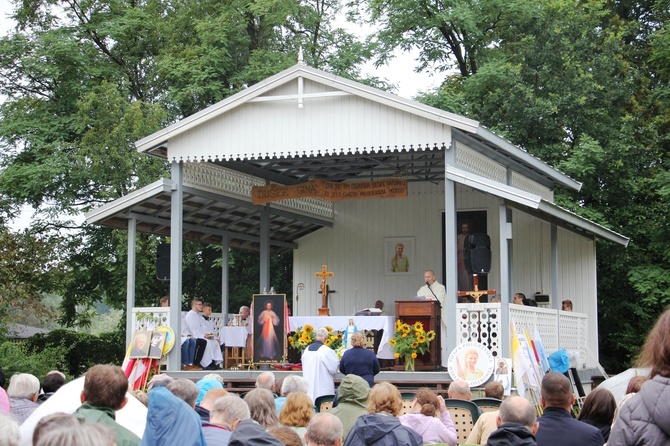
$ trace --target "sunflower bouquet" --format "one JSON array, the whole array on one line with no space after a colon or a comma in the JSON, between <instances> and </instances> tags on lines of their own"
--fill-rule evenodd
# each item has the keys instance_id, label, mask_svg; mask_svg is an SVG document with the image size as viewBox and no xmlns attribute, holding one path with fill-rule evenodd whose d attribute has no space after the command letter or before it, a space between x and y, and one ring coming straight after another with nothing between
<instances>
[{"instance_id":1,"label":"sunflower bouquet","mask_svg":"<svg viewBox=\"0 0 670 446\"><path fill-rule=\"evenodd\" d=\"M414 371L415 367L415 360L419 354L423 354L429 350L430 342L434 340L435 336L435 332L433 330L426 332L423 325L420 321L410 324L397 320L395 324L395 331L393 337L388 341L395 353L393 355L397 358L403 357L405 360L405 369Z\"/></svg>"},{"instance_id":2,"label":"sunflower bouquet","mask_svg":"<svg viewBox=\"0 0 670 446\"><path fill-rule=\"evenodd\" d=\"M316 340L314 327L308 324L304 325L306 326L300 327L294 332L288 336L289 345L301 352ZM325 326L328 331L328 336L323 344L336 351L343 345L343 336L341 333L333 331L332 327Z\"/></svg>"}]
</instances>

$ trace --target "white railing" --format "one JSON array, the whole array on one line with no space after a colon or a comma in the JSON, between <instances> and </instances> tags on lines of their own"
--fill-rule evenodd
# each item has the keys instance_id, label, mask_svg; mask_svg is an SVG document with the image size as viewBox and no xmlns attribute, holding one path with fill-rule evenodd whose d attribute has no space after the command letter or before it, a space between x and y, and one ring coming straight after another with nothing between
<instances>
[{"instance_id":1,"label":"white railing","mask_svg":"<svg viewBox=\"0 0 670 446\"><path fill-rule=\"evenodd\" d=\"M567 312L550 309L509 304L508 320L514 323L518 332L522 333L525 328L533 339L536 327L548 355L560 349L578 352L580 368L595 367L594 359L588 355L587 335L588 325L587 315L581 313ZM457 304L458 320L458 343L471 342L480 342L490 349L495 357L502 357L510 352L510 346L509 328L502 325L503 311L501 303L487 303L485 304Z\"/></svg>"},{"instance_id":2,"label":"white railing","mask_svg":"<svg viewBox=\"0 0 670 446\"><path fill-rule=\"evenodd\" d=\"M158 327L163 326L169 326L169 308L165 307L134 307L132 310L132 323L133 331L146 330L154 330ZM221 313L211 313L210 320L214 323L215 333L217 337L221 328L226 325L226 317ZM181 312L182 319L187 312ZM180 336L180 334L175 335Z\"/></svg>"}]
</instances>

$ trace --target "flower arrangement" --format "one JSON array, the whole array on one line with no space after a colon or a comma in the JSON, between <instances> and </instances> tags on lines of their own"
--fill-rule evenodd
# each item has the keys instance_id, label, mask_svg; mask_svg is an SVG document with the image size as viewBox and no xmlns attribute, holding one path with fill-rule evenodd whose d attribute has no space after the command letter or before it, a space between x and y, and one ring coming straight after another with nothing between
<instances>
[{"instance_id":1,"label":"flower arrangement","mask_svg":"<svg viewBox=\"0 0 670 446\"><path fill-rule=\"evenodd\" d=\"M425 332L422 322L418 321L411 325L398 320L395 322L395 331L393 337L389 339L389 343L393 349L395 358L405 357L405 369L414 371L415 367L415 360L419 354L423 354L429 350L430 342L434 340L436 332L432 331Z\"/></svg>"},{"instance_id":2,"label":"flower arrangement","mask_svg":"<svg viewBox=\"0 0 670 446\"><path fill-rule=\"evenodd\" d=\"M315 331L313 326L306 324L306 325L297 329L293 334L288 337L288 341L290 346L301 352L309 345L315 340Z\"/></svg>"},{"instance_id":3,"label":"flower arrangement","mask_svg":"<svg viewBox=\"0 0 670 446\"><path fill-rule=\"evenodd\" d=\"M315 333L315 328L307 323L304 327L300 327L292 334L288 338L289 345L301 352L308 346L314 342L316 338ZM342 340L343 336L341 333L333 331L332 327L325 326L328 331L328 336L324 343L327 346L336 351L343 345Z\"/></svg>"}]
</instances>

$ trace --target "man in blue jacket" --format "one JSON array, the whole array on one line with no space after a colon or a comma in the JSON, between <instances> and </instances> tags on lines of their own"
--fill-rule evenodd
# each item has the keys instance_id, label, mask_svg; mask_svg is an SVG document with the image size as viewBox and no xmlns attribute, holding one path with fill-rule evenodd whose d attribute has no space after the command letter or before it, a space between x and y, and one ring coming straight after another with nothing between
<instances>
[{"instance_id":1,"label":"man in blue jacket","mask_svg":"<svg viewBox=\"0 0 670 446\"><path fill-rule=\"evenodd\" d=\"M572 415L571 410L575 400L570 381L566 376L555 372L550 372L543 377L541 385L541 402L544 408L544 414L538 419L539 428L536 434L537 445L548 446L562 446L566 444L573 444L583 446L601 446L605 443L601 433L598 428L577 420Z\"/></svg>"}]
</instances>

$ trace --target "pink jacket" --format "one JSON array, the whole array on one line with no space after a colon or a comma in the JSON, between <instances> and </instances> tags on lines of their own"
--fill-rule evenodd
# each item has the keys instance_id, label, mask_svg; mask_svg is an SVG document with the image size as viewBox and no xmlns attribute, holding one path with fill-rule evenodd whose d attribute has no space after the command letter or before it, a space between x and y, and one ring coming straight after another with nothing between
<instances>
[{"instance_id":1,"label":"pink jacket","mask_svg":"<svg viewBox=\"0 0 670 446\"><path fill-rule=\"evenodd\" d=\"M400 416L399 419L401 424L414 430L422 437L424 444L447 443L451 446L457 445L457 433L448 411L446 411L440 414L440 418L430 417L424 415L420 413L410 413Z\"/></svg>"}]
</instances>

